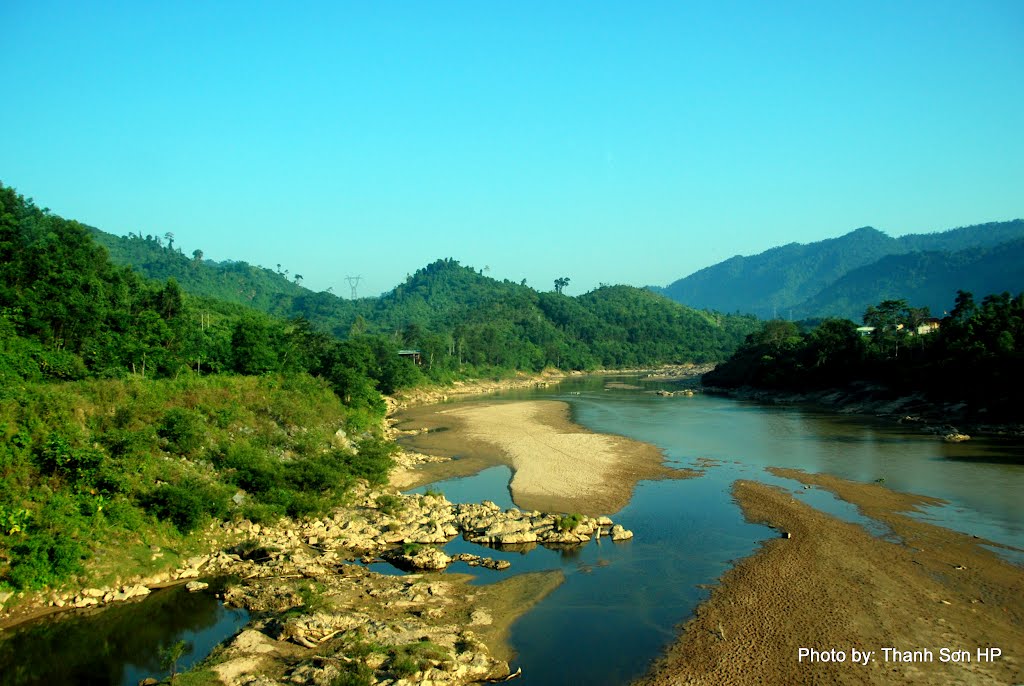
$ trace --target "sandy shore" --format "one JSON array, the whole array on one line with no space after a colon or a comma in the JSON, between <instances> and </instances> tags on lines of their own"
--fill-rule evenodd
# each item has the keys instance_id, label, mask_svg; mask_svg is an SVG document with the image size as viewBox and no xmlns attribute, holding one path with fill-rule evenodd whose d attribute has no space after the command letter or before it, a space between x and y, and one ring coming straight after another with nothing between
<instances>
[{"instance_id":1,"label":"sandy shore","mask_svg":"<svg viewBox=\"0 0 1024 686\"><path fill-rule=\"evenodd\" d=\"M896 493L881 486L854 483L825 475L810 475L794 470L772 469L774 473L828 489L890 527L900 543L875 538L858 525L846 523L803 504L791 492L749 481L736 481L733 492L747 518L792 534L792 538L770 539L759 552L723 575L722 583L686 626L679 640L641 683L647 686L694 684L1009 684L1024 681L1024 572L982 547L985 541L910 518L905 513L934 500ZM843 651L845 663L799 661L799 648ZM907 651L930 651L931 661L905 662L883 652L884 647ZM969 651L971 662L943 662L941 649ZM977 650L995 647L1003 652L995 661L979 661ZM854 649L873 653L866 665L851 663Z\"/></svg>"},{"instance_id":2,"label":"sandy shore","mask_svg":"<svg viewBox=\"0 0 1024 686\"><path fill-rule=\"evenodd\" d=\"M520 508L596 515L614 513L627 504L638 481L644 479L691 476L695 473L671 469L663 465L663 454L653 446L619 436L593 433L573 423L569 417L569 406L566 402L545 400L502 403L477 403L448 407L423 408L402 415L402 425L426 428L425 432L406 441L416 450L430 454L456 455L459 459L444 463L425 465L417 470L417 480L423 483L463 474L471 474L493 464L506 464L515 472L509 488L515 502Z\"/></svg>"}]
</instances>

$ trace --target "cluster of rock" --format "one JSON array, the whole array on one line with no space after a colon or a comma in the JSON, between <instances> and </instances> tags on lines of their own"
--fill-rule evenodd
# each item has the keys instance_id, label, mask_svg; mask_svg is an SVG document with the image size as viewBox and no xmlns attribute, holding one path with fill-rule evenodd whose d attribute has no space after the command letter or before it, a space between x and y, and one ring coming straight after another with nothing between
<instances>
[{"instance_id":1,"label":"cluster of rock","mask_svg":"<svg viewBox=\"0 0 1024 686\"><path fill-rule=\"evenodd\" d=\"M211 668L225 684L270 686L285 683L314 684L337 683L354 664L372 672L372 683L389 684L419 683L454 686L501 678L510 674L508 663L491 655L487 647L469 627L490 625L492 619L486 611L472 608L454 584L437 578L412 575L401 577L378 575L358 566L342 565L340 574L318 580L320 609L309 610L287 580L268 579L230 588L224 595L225 603L278 613L256 621L224 647ZM416 674L399 675L395 662L400 655L414 655Z\"/></svg>"},{"instance_id":2,"label":"cluster of rock","mask_svg":"<svg viewBox=\"0 0 1024 686\"><path fill-rule=\"evenodd\" d=\"M83 608L116 602L121 602L144 597L150 594L150 589L144 584L138 583L111 587L89 588L84 588L77 592L71 591L55 594L50 597L49 603L50 607L65 608Z\"/></svg>"},{"instance_id":3,"label":"cluster of rock","mask_svg":"<svg viewBox=\"0 0 1024 686\"><path fill-rule=\"evenodd\" d=\"M607 535L616 541L631 538L633 534L604 516L596 518L581 516L567 517L535 511L524 512L514 508L503 511L499 506L488 500L480 504L460 504L455 507L455 520L467 541L476 543L502 546L535 543L546 545L578 545L589 541L595 536Z\"/></svg>"},{"instance_id":4,"label":"cluster of rock","mask_svg":"<svg viewBox=\"0 0 1024 686\"><path fill-rule=\"evenodd\" d=\"M695 395L695 391L691 389L683 389L675 391L671 391L660 389L655 391L656 396L669 397L680 396L691 397Z\"/></svg>"},{"instance_id":5,"label":"cluster of rock","mask_svg":"<svg viewBox=\"0 0 1024 686\"><path fill-rule=\"evenodd\" d=\"M492 616L439 577L412 574L401 577L376 574L352 561L362 556L364 562L383 559L410 570L442 570L454 562L496 570L508 569L510 562L468 553L448 555L438 547L460 535L470 542L523 549L538 545L560 547L581 545L598 536L624 541L633 535L607 517L567 516L502 508L494 503L452 504L442 494L407 495L371 490L365 486L354 495L354 504L321 518L299 521L286 518L268 527L245 520L214 525L208 534L221 550L185 559L178 567L123 586L85 589L51 597L55 607L86 607L143 597L154 587L188 580L187 589L195 593L208 587L199 577L231 576L243 580L223 593L225 603L266 614L224 648L211 667L225 683L238 685L294 683L327 684L343 676L355 641L375 647L378 652L359 658L361 667L374 672L374 683L397 684L416 683L459 685L509 676L508 664L491 656L486 647L467 627L490 627ZM325 607L307 608L309 586L303 592L301 584L315 584L318 597L327 599ZM416 663L415 675L397 676L399 658ZM333 650L338 657L320 659ZM154 547L154 561L162 555Z\"/></svg>"}]
</instances>

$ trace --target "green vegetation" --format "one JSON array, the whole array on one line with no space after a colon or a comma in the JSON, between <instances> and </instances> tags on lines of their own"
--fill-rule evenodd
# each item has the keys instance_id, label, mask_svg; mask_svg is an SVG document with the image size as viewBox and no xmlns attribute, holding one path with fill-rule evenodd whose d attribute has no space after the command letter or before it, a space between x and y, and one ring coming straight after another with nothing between
<instances>
[{"instance_id":1,"label":"green vegetation","mask_svg":"<svg viewBox=\"0 0 1024 686\"><path fill-rule=\"evenodd\" d=\"M94 235L111 251L112 259L150 278L173 278L189 293L250 305L272 315L305 321L315 330L363 343L344 348L343 361L364 376L376 367L379 391L415 384L425 377L436 382L501 374L509 370L588 369L724 359L757 324L752 317L727 316L695 311L643 290L624 286L603 287L575 299L561 292L571 279L562 276L555 281L555 291L542 293L517 282L494 280L452 259L439 260L418 271L381 298L346 300L327 292L313 293L286 279L286 274L239 263L217 263L187 258L179 249L155 236L119 238L94 230ZM422 350L423 366L410 370L396 360L395 346ZM359 387L341 374L334 381L346 389Z\"/></svg>"},{"instance_id":2,"label":"green vegetation","mask_svg":"<svg viewBox=\"0 0 1024 686\"><path fill-rule=\"evenodd\" d=\"M167 548L166 565L190 548L194 533L215 521L240 517L267 524L282 516L311 517L341 502L355 479L385 482L395 446L380 437L385 393L427 382L555 367L573 369L723 359L755 325L753 319L690 310L649 292L624 286L604 287L578 298L491 279L452 260L436 261L381 298L352 301L307 291L284 271L204 261L200 250L187 259L171 236L118 239L54 215L0 184L0 586L29 589L62 584L85 571L107 578L150 570L150 545ZM420 350L422 366L397 354L402 347ZM107 249L137 270L111 263Z\"/></svg>"},{"instance_id":3,"label":"green vegetation","mask_svg":"<svg viewBox=\"0 0 1024 686\"><path fill-rule=\"evenodd\" d=\"M776 320L765 323L760 331L750 335L729 361L704 376L705 384L723 387L749 386L797 391L837 387L860 381L874 382L900 392L924 392L934 399L966 403L974 411L984 410L987 420L1016 420L1013 412L1024 400L1024 294L1012 298L1009 293L986 296L979 306L970 292L958 291L955 306L934 332L918 331L928 314L927 308L908 307L906 300L889 300L868 308L864 315L865 324L875 328L869 335L861 335L852 321L837 319L824 320L813 330L802 332L794 323Z\"/></svg>"},{"instance_id":4,"label":"green vegetation","mask_svg":"<svg viewBox=\"0 0 1024 686\"><path fill-rule=\"evenodd\" d=\"M765 318L858 317L868 305L887 299L904 298L938 312L952 308L951 296L957 288L980 293L991 293L1018 287L1024 277L1024 220L970 226L937 233L910 235L894 238L867 226L840 237L807 244L788 244L751 256L738 256L699 271L660 290L679 303L728 312L750 312Z\"/></svg>"},{"instance_id":5,"label":"green vegetation","mask_svg":"<svg viewBox=\"0 0 1024 686\"><path fill-rule=\"evenodd\" d=\"M446 648L425 639L418 642L392 648L389 652L389 659L386 665L387 670L397 678L407 678L419 671L423 671L431 667L433 663L442 663L448 661L452 658Z\"/></svg>"},{"instance_id":6,"label":"green vegetation","mask_svg":"<svg viewBox=\"0 0 1024 686\"><path fill-rule=\"evenodd\" d=\"M191 649L191 645L182 639L181 640L162 648L160 654L161 667L169 671L169 682L174 685L179 660Z\"/></svg>"},{"instance_id":7,"label":"green vegetation","mask_svg":"<svg viewBox=\"0 0 1024 686\"><path fill-rule=\"evenodd\" d=\"M558 517L555 523L556 528L560 531L571 531L577 527L582 520L582 515L573 513Z\"/></svg>"}]
</instances>

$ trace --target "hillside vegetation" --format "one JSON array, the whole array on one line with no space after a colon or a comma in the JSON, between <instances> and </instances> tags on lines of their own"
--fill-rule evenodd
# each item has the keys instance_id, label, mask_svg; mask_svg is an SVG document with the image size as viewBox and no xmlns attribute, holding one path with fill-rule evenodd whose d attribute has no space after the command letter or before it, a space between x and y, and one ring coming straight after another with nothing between
<instances>
[{"instance_id":1,"label":"hillside vegetation","mask_svg":"<svg viewBox=\"0 0 1024 686\"><path fill-rule=\"evenodd\" d=\"M738 256L701 270L658 290L682 304L728 312L749 312L764 318L857 317L870 304L893 298L906 297L939 313L953 307L952 294L960 287L984 293L1018 289L1024 275L1024 262L1009 263L1001 255L1019 250L1019 241L1024 239L1024 219L959 228L939 233L910 235L894 238L867 226L840 237L807 244L789 244L749 257Z\"/></svg>"},{"instance_id":2,"label":"hillside vegetation","mask_svg":"<svg viewBox=\"0 0 1024 686\"><path fill-rule=\"evenodd\" d=\"M113 260L149 278L173 278L188 292L252 306L279 317L306 319L315 329L343 339L360 334L383 334L403 346L425 351L425 373L440 381L459 374L480 374L492 369L519 369L537 371L549 366L565 369L586 369L688 362L723 360L756 325L754 317L727 316L694 310L638 288L623 286L604 287L575 298L556 292L539 292L525 285L493 279L452 259L437 259L379 298L346 300L326 292L314 293L289 280L285 274L239 262L214 263L201 259L201 252L190 259L164 238L133 235L121 238L93 230L95 237L110 249Z\"/></svg>"},{"instance_id":3,"label":"hillside vegetation","mask_svg":"<svg viewBox=\"0 0 1024 686\"><path fill-rule=\"evenodd\" d=\"M197 530L210 521L244 517L259 522L318 514L343 501L353 480L386 481L393 445L380 438L385 393L427 382L556 366L565 369L723 359L755 326L754 320L695 311L643 290L609 286L576 299L491 279L450 259L429 264L382 298L347 302L327 293L314 294L280 274L241 263L207 264L198 253L187 259L172 241L139 236L108 242L121 258L141 261L135 268L114 264L92 228L52 215L0 183L0 592L64 584L87 570L90 578L124 576L152 567L151 546L187 552ZM422 367L397 354L401 346L421 349Z\"/></svg>"},{"instance_id":4,"label":"hillside vegetation","mask_svg":"<svg viewBox=\"0 0 1024 686\"><path fill-rule=\"evenodd\" d=\"M952 311L941 320L938 330L924 333L918 330L928 313L927 308L909 307L906 300L888 300L868 308L862 318L875 329L868 335L862 335L853 321L829 318L810 331L801 332L793 322L773 320L751 335L730 359L702 378L706 385L728 388L747 386L755 388L800 391L834 388L867 381L903 393L924 393L934 401L965 403L974 420L984 421L1019 422L1017 410L1024 401L1024 293L1013 297L1008 293L986 296L979 305L970 292L958 291Z\"/></svg>"}]
</instances>

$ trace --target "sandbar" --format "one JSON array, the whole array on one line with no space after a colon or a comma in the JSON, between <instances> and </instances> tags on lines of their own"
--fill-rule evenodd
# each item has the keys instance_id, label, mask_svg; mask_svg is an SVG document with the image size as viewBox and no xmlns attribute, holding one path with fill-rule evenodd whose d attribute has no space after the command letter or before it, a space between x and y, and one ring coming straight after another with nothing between
<instances>
[{"instance_id":1,"label":"sandbar","mask_svg":"<svg viewBox=\"0 0 1024 686\"><path fill-rule=\"evenodd\" d=\"M403 442L417 450L430 454L445 454L457 456L452 462L422 466L415 480L424 483L447 477L473 473L493 464L507 464L514 473L509 487L514 502L523 509L599 515L617 512L628 503L638 481L645 479L690 477L697 473L664 466L664 455L654 446L620 436L589 431L571 421L569 404L561 401L539 400L509 402L473 403L417 409L401 415L402 425L424 427L426 431Z\"/></svg>"}]
</instances>

